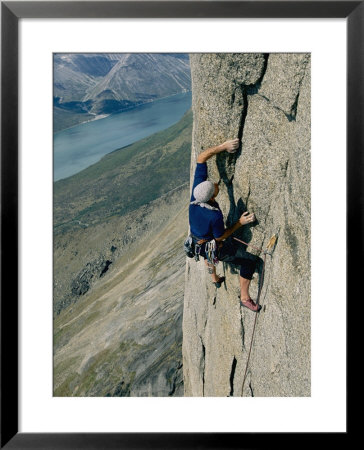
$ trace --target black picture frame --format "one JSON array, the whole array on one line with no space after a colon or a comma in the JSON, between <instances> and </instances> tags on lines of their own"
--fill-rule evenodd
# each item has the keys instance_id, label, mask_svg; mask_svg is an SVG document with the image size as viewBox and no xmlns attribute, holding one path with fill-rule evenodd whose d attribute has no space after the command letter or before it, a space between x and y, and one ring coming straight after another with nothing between
<instances>
[{"instance_id":1,"label":"black picture frame","mask_svg":"<svg viewBox=\"0 0 364 450\"><path fill-rule=\"evenodd\" d=\"M18 433L18 427L18 262L18 77L18 21L22 18L253 18L346 18L347 22L347 203L347 299L355 297L363 271L363 262L358 258L363 249L363 174L364 74L364 1L159 1L85 1L63 2L1 1L1 448L18 449L112 449L171 448L175 449L194 448L259 448L271 445L272 438L280 439L279 445L285 447L297 441L297 433L284 434L278 433L69 433L54 434L46 433ZM338 445L349 437L349 427L346 433L335 433L335 440ZM309 443L311 438L310 433L302 433L299 438L302 445ZM327 434L315 433L315 444L327 439Z\"/></svg>"}]
</instances>

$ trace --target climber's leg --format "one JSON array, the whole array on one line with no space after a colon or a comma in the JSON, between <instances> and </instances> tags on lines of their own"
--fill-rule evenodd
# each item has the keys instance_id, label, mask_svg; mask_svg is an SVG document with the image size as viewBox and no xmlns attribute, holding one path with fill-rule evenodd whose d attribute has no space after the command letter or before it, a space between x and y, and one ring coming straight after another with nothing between
<instances>
[{"instance_id":1,"label":"climber's leg","mask_svg":"<svg viewBox=\"0 0 364 450\"><path fill-rule=\"evenodd\" d=\"M240 274L240 281L241 297L241 301L245 301L250 298L249 291L250 282L253 276L255 269L256 264L255 261L249 259L243 258L245 259L241 259Z\"/></svg>"},{"instance_id":2,"label":"climber's leg","mask_svg":"<svg viewBox=\"0 0 364 450\"><path fill-rule=\"evenodd\" d=\"M249 259L245 259L241 264L240 273L240 280L241 296L240 300L242 305L255 312L260 312L261 306L256 304L250 297L249 292L249 288L252 277L255 270L255 262Z\"/></svg>"},{"instance_id":3,"label":"climber's leg","mask_svg":"<svg viewBox=\"0 0 364 450\"><path fill-rule=\"evenodd\" d=\"M240 287L241 293L240 297L241 301L245 301L249 299L250 297L249 292L249 288L251 280L249 279L243 278L241 275L240 278Z\"/></svg>"},{"instance_id":4,"label":"climber's leg","mask_svg":"<svg viewBox=\"0 0 364 450\"><path fill-rule=\"evenodd\" d=\"M211 274L213 282L219 282L221 278L216 274L216 266L213 265L208 263L206 259L204 260L206 267L207 265L208 271Z\"/></svg>"}]
</instances>

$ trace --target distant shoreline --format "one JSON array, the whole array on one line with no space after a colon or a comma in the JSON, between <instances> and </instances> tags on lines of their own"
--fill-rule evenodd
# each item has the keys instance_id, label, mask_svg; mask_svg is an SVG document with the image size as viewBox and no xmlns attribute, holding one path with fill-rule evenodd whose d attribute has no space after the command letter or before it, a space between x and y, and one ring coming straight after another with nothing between
<instances>
[{"instance_id":1,"label":"distant shoreline","mask_svg":"<svg viewBox=\"0 0 364 450\"><path fill-rule=\"evenodd\" d=\"M108 154L115 152L151 135L164 130L178 122L191 108L191 90L186 92L164 97L153 102L149 102L147 106L138 110L128 111L124 114L114 114L109 116L108 120L96 125L91 123L86 127L81 127L77 129L67 130L63 133L54 134L54 166L53 181L57 182L67 178L98 162Z\"/></svg>"},{"instance_id":2,"label":"distant shoreline","mask_svg":"<svg viewBox=\"0 0 364 450\"><path fill-rule=\"evenodd\" d=\"M157 102L164 99L176 96L181 94L192 93L192 89L190 90L186 90L173 94L162 97L158 97L157 99L145 101L145 102L138 104L134 106L127 107L124 109L108 114L101 114L95 115L95 117L90 119L71 126L72 127L67 127L58 131L53 133L53 135L54 135L81 125L92 122L97 120L101 120L110 116L118 114L135 109L141 106L143 106L150 103ZM87 114L91 114L93 113L89 113Z\"/></svg>"}]
</instances>

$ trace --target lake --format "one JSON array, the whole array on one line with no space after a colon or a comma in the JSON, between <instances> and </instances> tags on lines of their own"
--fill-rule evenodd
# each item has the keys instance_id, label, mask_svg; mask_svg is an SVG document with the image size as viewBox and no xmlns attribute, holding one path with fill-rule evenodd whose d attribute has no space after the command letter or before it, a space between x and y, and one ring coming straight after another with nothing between
<instances>
[{"instance_id":1,"label":"lake","mask_svg":"<svg viewBox=\"0 0 364 450\"><path fill-rule=\"evenodd\" d=\"M184 114L191 108L191 92L187 92L154 101L138 107L131 110L111 115L105 118L81 124L54 134L54 181L70 176L97 162L106 154L131 144L137 141L169 127L179 121Z\"/></svg>"}]
</instances>

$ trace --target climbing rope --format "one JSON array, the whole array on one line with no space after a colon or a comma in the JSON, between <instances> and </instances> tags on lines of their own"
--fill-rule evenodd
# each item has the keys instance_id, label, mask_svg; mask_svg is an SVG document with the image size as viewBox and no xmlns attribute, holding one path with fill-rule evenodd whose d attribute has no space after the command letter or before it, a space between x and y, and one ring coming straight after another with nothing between
<instances>
[{"instance_id":1,"label":"climbing rope","mask_svg":"<svg viewBox=\"0 0 364 450\"><path fill-rule=\"evenodd\" d=\"M265 250L261 248L260 249L235 237L234 239L246 245L251 247L260 252L263 251L264 256L263 259L263 264L261 278L259 287L258 292L256 304L259 306L260 297L264 281L265 268L266 262L266 258L267 254L271 256L275 247L276 242L278 237L278 231L270 239ZM249 351L243 380L242 391L242 396L244 393L244 387L248 370L253 342L257 322L258 314L256 314L255 317L252 334Z\"/></svg>"}]
</instances>

